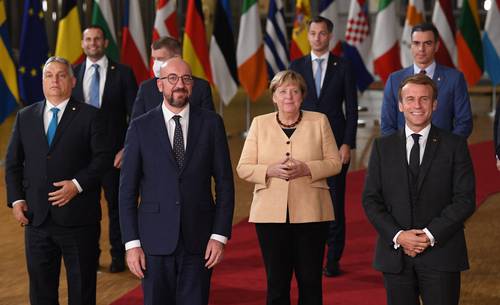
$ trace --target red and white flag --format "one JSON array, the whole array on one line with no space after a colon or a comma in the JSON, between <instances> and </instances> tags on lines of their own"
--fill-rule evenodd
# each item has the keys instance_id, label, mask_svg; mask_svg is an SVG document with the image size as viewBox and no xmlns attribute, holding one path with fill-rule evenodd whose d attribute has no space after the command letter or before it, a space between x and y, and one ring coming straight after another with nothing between
<instances>
[{"instance_id":1,"label":"red and white flag","mask_svg":"<svg viewBox=\"0 0 500 305\"><path fill-rule=\"evenodd\" d=\"M456 27L455 24L455 20L453 16L452 5L451 0L436 0L432 17L432 21L438 31L440 46L435 56L437 62L441 64L453 67L457 67L457 50L455 38Z\"/></svg>"},{"instance_id":2,"label":"red and white flag","mask_svg":"<svg viewBox=\"0 0 500 305\"><path fill-rule=\"evenodd\" d=\"M176 6L176 0L159 0L157 3L156 15L155 17L153 33L152 37L152 41L155 41L161 37L166 36L172 37L177 39L179 38L178 31L177 21Z\"/></svg>"},{"instance_id":3,"label":"red and white flag","mask_svg":"<svg viewBox=\"0 0 500 305\"><path fill-rule=\"evenodd\" d=\"M401 58L401 62L403 67L407 67L413 64L413 60L411 52L411 31L414 26L421 23L425 21L424 12L424 5L423 0L410 0L408 4L405 23L400 43Z\"/></svg>"}]
</instances>

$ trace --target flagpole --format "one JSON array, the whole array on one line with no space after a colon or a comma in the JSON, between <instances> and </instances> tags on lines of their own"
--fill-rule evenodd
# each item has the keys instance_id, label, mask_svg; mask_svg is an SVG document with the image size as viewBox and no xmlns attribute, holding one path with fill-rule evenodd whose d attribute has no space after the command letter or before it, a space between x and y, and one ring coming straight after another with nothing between
<instances>
[{"instance_id":1,"label":"flagpole","mask_svg":"<svg viewBox=\"0 0 500 305\"><path fill-rule=\"evenodd\" d=\"M496 96L497 86L494 84L492 84L492 94L491 109L490 116L494 117L495 116L496 108L496 100L497 100Z\"/></svg>"},{"instance_id":2,"label":"flagpole","mask_svg":"<svg viewBox=\"0 0 500 305\"><path fill-rule=\"evenodd\" d=\"M250 123L250 100L248 95L246 98L246 123L245 130L246 131L242 132L241 136L244 140L247 137L249 129Z\"/></svg>"}]
</instances>

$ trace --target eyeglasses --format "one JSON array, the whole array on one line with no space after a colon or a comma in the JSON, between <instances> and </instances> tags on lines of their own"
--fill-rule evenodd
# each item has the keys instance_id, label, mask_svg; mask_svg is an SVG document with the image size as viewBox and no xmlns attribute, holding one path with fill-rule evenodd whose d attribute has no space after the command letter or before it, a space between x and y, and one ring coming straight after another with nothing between
<instances>
[{"instance_id":1,"label":"eyeglasses","mask_svg":"<svg viewBox=\"0 0 500 305\"><path fill-rule=\"evenodd\" d=\"M180 80L178 79L182 79L183 83L187 85L189 85L193 83L193 79L191 75L184 75L180 76L172 73L164 77L158 78L161 80L167 79L167 80L171 85L175 85Z\"/></svg>"}]
</instances>

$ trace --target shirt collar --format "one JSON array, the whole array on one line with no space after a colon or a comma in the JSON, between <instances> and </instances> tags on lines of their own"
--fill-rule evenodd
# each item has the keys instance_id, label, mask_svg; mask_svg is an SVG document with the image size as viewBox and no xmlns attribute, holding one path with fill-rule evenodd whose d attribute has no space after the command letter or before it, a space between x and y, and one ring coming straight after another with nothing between
<instances>
[{"instance_id":1,"label":"shirt collar","mask_svg":"<svg viewBox=\"0 0 500 305\"><path fill-rule=\"evenodd\" d=\"M329 52L326 52L320 56L318 56L312 52L310 53L311 55L311 60L314 61L319 58L322 59L326 60L327 61L329 56Z\"/></svg>"},{"instance_id":2,"label":"shirt collar","mask_svg":"<svg viewBox=\"0 0 500 305\"><path fill-rule=\"evenodd\" d=\"M165 106L164 102L162 102L162 111L166 122L170 121L174 115L178 115L182 117L187 123L189 120L189 116L190 108L189 101L187 104L180 112L176 114L171 111Z\"/></svg>"},{"instance_id":3,"label":"shirt collar","mask_svg":"<svg viewBox=\"0 0 500 305\"><path fill-rule=\"evenodd\" d=\"M104 56L95 62L92 62L87 56L86 61L86 70L91 69L93 64L98 64L100 68L99 72L100 71L101 72L107 69L109 60L108 60L107 56Z\"/></svg>"},{"instance_id":4,"label":"shirt collar","mask_svg":"<svg viewBox=\"0 0 500 305\"><path fill-rule=\"evenodd\" d=\"M421 130L422 131L417 132L417 134L420 134L422 139L423 140L427 139L428 136L431 128L431 124L429 123L426 127ZM406 138L412 137L410 136L415 133L416 133L409 128L408 125L405 124L405 132ZM420 143L422 143L421 141Z\"/></svg>"},{"instance_id":5,"label":"shirt collar","mask_svg":"<svg viewBox=\"0 0 500 305\"><path fill-rule=\"evenodd\" d=\"M424 69L426 71L426 75L433 76L436 68L436 63L434 60L431 64ZM414 74L415 74L419 73L422 69L415 64L413 64L413 68Z\"/></svg>"},{"instance_id":6,"label":"shirt collar","mask_svg":"<svg viewBox=\"0 0 500 305\"><path fill-rule=\"evenodd\" d=\"M51 111L50 110L50 109L55 107L59 109L62 113L64 111L69 101L69 98L60 103L56 106L48 100L46 98L45 108L45 112Z\"/></svg>"}]
</instances>

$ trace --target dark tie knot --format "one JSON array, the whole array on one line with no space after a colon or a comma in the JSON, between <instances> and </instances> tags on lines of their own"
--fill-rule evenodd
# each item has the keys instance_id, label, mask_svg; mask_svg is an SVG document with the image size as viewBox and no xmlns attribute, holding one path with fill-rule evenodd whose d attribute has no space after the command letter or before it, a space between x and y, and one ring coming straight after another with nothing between
<instances>
[{"instance_id":1,"label":"dark tie knot","mask_svg":"<svg viewBox=\"0 0 500 305\"><path fill-rule=\"evenodd\" d=\"M417 133L414 133L410 136L412 136L414 143L419 143L419 139L421 136L421 135Z\"/></svg>"},{"instance_id":2,"label":"dark tie knot","mask_svg":"<svg viewBox=\"0 0 500 305\"><path fill-rule=\"evenodd\" d=\"M426 70L425 69L421 69L419 73L425 75L426 75Z\"/></svg>"},{"instance_id":3,"label":"dark tie knot","mask_svg":"<svg viewBox=\"0 0 500 305\"><path fill-rule=\"evenodd\" d=\"M180 120L181 116L179 115L175 115L172 117L176 124L176 125L179 124L180 124Z\"/></svg>"}]
</instances>

